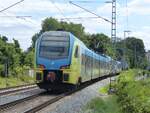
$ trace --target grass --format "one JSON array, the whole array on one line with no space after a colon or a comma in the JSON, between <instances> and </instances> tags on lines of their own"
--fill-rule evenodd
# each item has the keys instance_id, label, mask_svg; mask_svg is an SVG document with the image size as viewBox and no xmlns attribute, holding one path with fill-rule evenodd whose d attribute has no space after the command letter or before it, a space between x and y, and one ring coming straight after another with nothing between
<instances>
[{"instance_id":1,"label":"grass","mask_svg":"<svg viewBox=\"0 0 150 113\"><path fill-rule=\"evenodd\" d=\"M0 76L0 88L5 88L6 86L9 87L21 85L30 83L34 83L34 78L27 76L19 76L18 78L13 76L8 76L10 77L6 78Z\"/></svg>"},{"instance_id":2,"label":"grass","mask_svg":"<svg viewBox=\"0 0 150 113\"><path fill-rule=\"evenodd\" d=\"M117 102L117 97L115 95L111 95L113 96L109 96L104 98L97 97L90 101L83 109L83 113L122 113L120 109L120 106Z\"/></svg>"},{"instance_id":3,"label":"grass","mask_svg":"<svg viewBox=\"0 0 150 113\"><path fill-rule=\"evenodd\" d=\"M107 94L109 89L109 85L107 85L99 89L99 92L103 94Z\"/></svg>"}]
</instances>

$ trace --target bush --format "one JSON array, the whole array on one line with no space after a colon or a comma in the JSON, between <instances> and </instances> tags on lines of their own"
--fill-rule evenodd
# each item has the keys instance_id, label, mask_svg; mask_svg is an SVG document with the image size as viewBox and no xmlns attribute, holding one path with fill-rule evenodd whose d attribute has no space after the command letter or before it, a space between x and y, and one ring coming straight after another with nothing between
<instances>
[{"instance_id":1,"label":"bush","mask_svg":"<svg viewBox=\"0 0 150 113\"><path fill-rule=\"evenodd\" d=\"M149 91L150 85L150 80L142 80L136 81L135 78L137 74L137 70L129 70L129 71L122 73L119 77L117 87L118 102L121 104L121 109L126 113L150 113L150 89Z\"/></svg>"},{"instance_id":2,"label":"bush","mask_svg":"<svg viewBox=\"0 0 150 113\"><path fill-rule=\"evenodd\" d=\"M88 103L83 110L83 113L122 113L120 109L120 107L118 103L117 102L117 97L115 96L107 96L109 97L101 98L99 97L95 98Z\"/></svg>"}]
</instances>

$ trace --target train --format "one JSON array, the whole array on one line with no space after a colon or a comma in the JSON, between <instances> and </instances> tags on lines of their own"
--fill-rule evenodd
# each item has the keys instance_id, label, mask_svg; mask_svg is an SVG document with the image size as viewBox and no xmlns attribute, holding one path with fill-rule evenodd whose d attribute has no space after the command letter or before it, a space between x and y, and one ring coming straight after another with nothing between
<instances>
[{"instance_id":1,"label":"train","mask_svg":"<svg viewBox=\"0 0 150 113\"><path fill-rule=\"evenodd\" d=\"M75 36L71 33L66 31L47 31L42 34L37 40L35 46L35 60L36 78L36 82L38 86L42 89L48 90L52 90L59 89L59 88L66 89L73 88L79 86L83 83L101 77L118 73L120 73L122 69L121 63L120 62L113 59L109 56L102 54L98 54L95 52L87 48L86 45Z\"/></svg>"}]
</instances>

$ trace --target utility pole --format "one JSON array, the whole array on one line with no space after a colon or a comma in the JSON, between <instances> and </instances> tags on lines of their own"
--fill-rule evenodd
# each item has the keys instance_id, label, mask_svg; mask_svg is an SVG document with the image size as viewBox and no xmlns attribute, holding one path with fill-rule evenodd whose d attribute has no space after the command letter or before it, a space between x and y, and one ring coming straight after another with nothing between
<instances>
[{"instance_id":1,"label":"utility pole","mask_svg":"<svg viewBox=\"0 0 150 113\"><path fill-rule=\"evenodd\" d=\"M123 62L125 63L126 58L125 60L126 49L125 51L126 47L126 38L129 37L129 33L132 31L128 30L124 30L124 36L123 49ZM126 36L126 34L127 34L127 35Z\"/></svg>"},{"instance_id":2,"label":"utility pole","mask_svg":"<svg viewBox=\"0 0 150 113\"><path fill-rule=\"evenodd\" d=\"M111 0L113 1L106 1L106 3L111 3L112 5L112 14L111 27L111 38L113 45L113 50L116 51L116 0ZM112 77L110 77L110 81L109 92L110 93L114 92L114 88L113 87L112 82L116 80L112 79ZM114 57L115 59L115 54ZM114 63L113 60L112 62Z\"/></svg>"},{"instance_id":3,"label":"utility pole","mask_svg":"<svg viewBox=\"0 0 150 113\"><path fill-rule=\"evenodd\" d=\"M111 27L111 39L114 44L116 43L116 0L111 0L113 1L107 1L104 3L111 3L112 5L112 14Z\"/></svg>"},{"instance_id":4,"label":"utility pole","mask_svg":"<svg viewBox=\"0 0 150 113\"><path fill-rule=\"evenodd\" d=\"M116 0L112 0L112 19L111 32L111 36L112 42L114 43L114 47L115 49L116 39Z\"/></svg>"},{"instance_id":5,"label":"utility pole","mask_svg":"<svg viewBox=\"0 0 150 113\"><path fill-rule=\"evenodd\" d=\"M129 33L132 31L128 30L125 30L124 33L124 39L126 38L126 34L127 32L129 37Z\"/></svg>"}]
</instances>

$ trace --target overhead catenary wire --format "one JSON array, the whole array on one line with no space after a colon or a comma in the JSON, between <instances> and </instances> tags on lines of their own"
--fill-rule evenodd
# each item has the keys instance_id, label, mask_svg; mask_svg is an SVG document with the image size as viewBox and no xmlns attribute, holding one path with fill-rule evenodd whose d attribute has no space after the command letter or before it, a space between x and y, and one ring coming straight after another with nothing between
<instances>
[{"instance_id":1,"label":"overhead catenary wire","mask_svg":"<svg viewBox=\"0 0 150 113\"><path fill-rule=\"evenodd\" d=\"M12 7L13 7L23 2L24 1L26 0L21 0L7 7L2 9L1 11L0 9L0 13L2 13L7 16L0 16L1 17L9 17L7 18L14 17L20 19L22 19L29 22L33 24L31 21L26 20L26 18L30 18L32 16L9 16L3 12L5 11Z\"/></svg>"},{"instance_id":2,"label":"overhead catenary wire","mask_svg":"<svg viewBox=\"0 0 150 113\"><path fill-rule=\"evenodd\" d=\"M85 11L83 10L79 10L75 11L72 11L70 12L72 16L72 14L75 15L73 14L79 15L77 14L81 15L81 13L85 13ZM82 23L84 23L85 19L71 19L68 17L66 17L70 19L68 20L72 20ZM64 0L66 3L67 7L74 6L68 2L71 0ZM70 17L73 18L75 17ZM79 17L79 16L78 15L78 17ZM63 20L63 19L62 18L62 20Z\"/></svg>"},{"instance_id":3,"label":"overhead catenary wire","mask_svg":"<svg viewBox=\"0 0 150 113\"><path fill-rule=\"evenodd\" d=\"M10 18L31 18L33 16L0 16L0 17L4 18L2 17L7 18L7 17Z\"/></svg>"},{"instance_id":4,"label":"overhead catenary wire","mask_svg":"<svg viewBox=\"0 0 150 113\"><path fill-rule=\"evenodd\" d=\"M7 13L1 12L6 16L0 16L0 18L3 17L12 18L12 19L16 18L16 21L18 19L23 20L27 22L29 22L35 25L37 25L32 22L25 19L27 18L31 18L33 16L13 16L12 14L12 16L5 14ZM19 20L18 22L20 23Z\"/></svg>"},{"instance_id":5,"label":"overhead catenary wire","mask_svg":"<svg viewBox=\"0 0 150 113\"><path fill-rule=\"evenodd\" d=\"M12 15L7 15L4 11L8 10L8 9L17 5L23 2L24 1L26 0L21 0L7 7L2 9L1 11L0 9L0 13L2 13L6 16L0 16L1 17L14 18L26 21L31 23L35 25L37 25L32 22L26 19L26 18L30 18L33 17L28 15L18 16L14 15L10 16ZM19 23L20 23L20 22L19 21Z\"/></svg>"},{"instance_id":6,"label":"overhead catenary wire","mask_svg":"<svg viewBox=\"0 0 150 113\"><path fill-rule=\"evenodd\" d=\"M78 20L83 19L96 19L100 17L69 17L67 18L59 18L57 19L63 20L68 19L73 20L75 20L78 19L76 20L80 19Z\"/></svg>"},{"instance_id":7,"label":"overhead catenary wire","mask_svg":"<svg viewBox=\"0 0 150 113\"><path fill-rule=\"evenodd\" d=\"M51 2L57 9L64 18L66 18L67 21L70 22L72 22L68 19L67 19L63 12L58 6L57 8L57 6L53 0L50 0Z\"/></svg>"},{"instance_id":8,"label":"overhead catenary wire","mask_svg":"<svg viewBox=\"0 0 150 113\"><path fill-rule=\"evenodd\" d=\"M12 7L17 6L15 5L19 4L25 0L21 0L21 1L15 3L1 10L0 11L1 12L3 12L7 10Z\"/></svg>"},{"instance_id":9,"label":"overhead catenary wire","mask_svg":"<svg viewBox=\"0 0 150 113\"><path fill-rule=\"evenodd\" d=\"M71 1L69 1L69 3L84 10L87 12L88 12L98 17L99 18L100 18L105 21L111 23L113 23L111 21L106 18L103 17L98 15L98 14L95 13L87 9L80 6L76 4Z\"/></svg>"},{"instance_id":10,"label":"overhead catenary wire","mask_svg":"<svg viewBox=\"0 0 150 113\"><path fill-rule=\"evenodd\" d=\"M7 7L2 9L1 11L0 9L0 13L2 13L7 16L0 16L1 17L14 17L20 19L22 19L29 22L33 24L33 23L25 19L30 17L32 16L9 16L3 12L7 10L8 10L8 9L17 5L26 0L22 0L20 1L19 1Z\"/></svg>"},{"instance_id":11,"label":"overhead catenary wire","mask_svg":"<svg viewBox=\"0 0 150 113\"><path fill-rule=\"evenodd\" d=\"M90 1L80 0L82 1L72 1L70 2L74 2L78 3L76 2L81 3L99 3L101 1L92 1L94 0Z\"/></svg>"}]
</instances>

